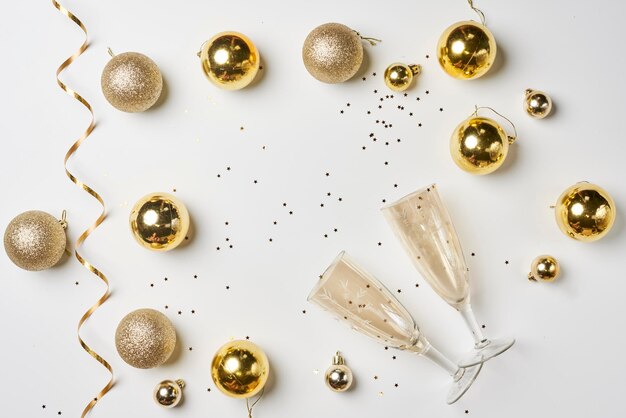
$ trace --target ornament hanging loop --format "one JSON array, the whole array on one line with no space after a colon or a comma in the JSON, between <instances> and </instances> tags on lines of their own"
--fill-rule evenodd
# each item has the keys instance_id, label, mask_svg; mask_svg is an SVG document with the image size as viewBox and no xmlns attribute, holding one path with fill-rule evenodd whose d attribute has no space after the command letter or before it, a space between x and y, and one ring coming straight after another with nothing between
<instances>
[{"instance_id":1,"label":"ornament hanging loop","mask_svg":"<svg viewBox=\"0 0 626 418\"><path fill-rule=\"evenodd\" d=\"M485 26L486 26L486 21L484 13L479 9L474 6L473 1L474 0L468 0L468 3L470 7L479 17L482 25Z\"/></svg>"},{"instance_id":2,"label":"ornament hanging loop","mask_svg":"<svg viewBox=\"0 0 626 418\"><path fill-rule=\"evenodd\" d=\"M60 224L64 230L67 229L68 224L66 218L67 212L68 211L64 210L62 212L61 218L59 221Z\"/></svg>"},{"instance_id":3,"label":"ornament hanging loop","mask_svg":"<svg viewBox=\"0 0 626 418\"><path fill-rule=\"evenodd\" d=\"M354 30L353 30L356 34L358 36L363 40L367 41L371 46L375 46L378 43L382 42L382 40L376 38L370 37L365 37L361 35L358 31Z\"/></svg>"},{"instance_id":4,"label":"ornament hanging loop","mask_svg":"<svg viewBox=\"0 0 626 418\"><path fill-rule=\"evenodd\" d=\"M111 57L115 57L115 54L110 47L107 47L107 51L108 53Z\"/></svg>"},{"instance_id":5,"label":"ornament hanging loop","mask_svg":"<svg viewBox=\"0 0 626 418\"><path fill-rule=\"evenodd\" d=\"M207 42L209 41L207 40L202 43L200 48L196 55L197 55L198 58L202 57L201 56L202 50Z\"/></svg>"},{"instance_id":6,"label":"ornament hanging loop","mask_svg":"<svg viewBox=\"0 0 626 418\"><path fill-rule=\"evenodd\" d=\"M250 405L249 402L249 398L246 398L246 407L248 411L248 418L252 418L252 411L254 407L261 399L264 393L264 389L265 391L264 387L259 394L256 400Z\"/></svg>"},{"instance_id":7,"label":"ornament hanging loop","mask_svg":"<svg viewBox=\"0 0 626 418\"><path fill-rule=\"evenodd\" d=\"M518 135L517 132L516 128L512 121L494 109L490 107L484 106L480 106L475 105L475 111L471 114L476 117L478 116L478 111L482 109L486 109L489 110L502 118L508 122L511 126L513 128L514 134L513 136L509 135L507 135L508 140L509 144L513 144L516 140Z\"/></svg>"}]
</instances>

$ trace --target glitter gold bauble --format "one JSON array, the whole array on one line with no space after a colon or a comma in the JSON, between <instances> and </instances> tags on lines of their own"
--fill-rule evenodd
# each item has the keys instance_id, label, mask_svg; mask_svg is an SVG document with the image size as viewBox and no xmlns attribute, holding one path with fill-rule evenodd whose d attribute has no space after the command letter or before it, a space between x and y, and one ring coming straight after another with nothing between
<instances>
[{"instance_id":1,"label":"glitter gold bauble","mask_svg":"<svg viewBox=\"0 0 626 418\"><path fill-rule=\"evenodd\" d=\"M303 62L308 72L317 80L327 83L339 83L347 80L354 76L361 66L363 59L363 49L361 37L353 30L343 24L335 23L326 23L312 30L304 41L302 52Z\"/></svg>"},{"instance_id":2,"label":"glitter gold bauble","mask_svg":"<svg viewBox=\"0 0 626 418\"><path fill-rule=\"evenodd\" d=\"M445 72L456 79L473 79L483 76L492 66L496 56L496 42L494 37L487 27L474 21L464 21L453 24L442 33L437 46L438 61Z\"/></svg>"},{"instance_id":3,"label":"glitter gold bauble","mask_svg":"<svg viewBox=\"0 0 626 418\"><path fill-rule=\"evenodd\" d=\"M527 113L531 116L538 119L543 119L551 113L552 107L552 101L550 97L545 93L537 90L527 89L525 93L524 107Z\"/></svg>"},{"instance_id":4,"label":"glitter gold bauble","mask_svg":"<svg viewBox=\"0 0 626 418\"><path fill-rule=\"evenodd\" d=\"M450 142L450 150L453 161L463 170L472 174L482 175L490 173L498 169L503 163L507 155L512 138L508 137L502 126L492 119L476 116L472 116L459 124L452 134Z\"/></svg>"},{"instance_id":5,"label":"glitter gold bauble","mask_svg":"<svg viewBox=\"0 0 626 418\"><path fill-rule=\"evenodd\" d=\"M112 57L103 70L101 77L101 86L104 96L110 104L119 110L126 112L142 112L153 106L157 101L161 94L163 82L161 73L157 65L148 57L142 54L134 52L126 52Z\"/></svg>"},{"instance_id":6,"label":"glitter gold bauble","mask_svg":"<svg viewBox=\"0 0 626 418\"><path fill-rule=\"evenodd\" d=\"M555 206L555 213L557 224L563 233L574 239L582 241L595 241L605 236L613 226L616 215L616 209L614 201L607 191L597 185L586 182L580 182L564 190L558 199Z\"/></svg>"},{"instance_id":7,"label":"glitter gold bauble","mask_svg":"<svg viewBox=\"0 0 626 418\"><path fill-rule=\"evenodd\" d=\"M211 369L211 375L214 382L220 391L229 396L236 398L249 398L254 396L260 392L266 384L269 373L269 362L266 355L260 347L250 341L242 340L236 340L228 343L219 348L213 359Z\"/></svg>"},{"instance_id":8,"label":"glitter gold bauble","mask_svg":"<svg viewBox=\"0 0 626 418\"><path fill-rule=\"evenodd\" d=\"M245 87L253 81L259 69L260 63L260 55L254 43L246 36L237 32L228 31L219 33L203 44L200 55L203 70L207 78L216 86L228 90L237 90Z\"/></svg>"},{"instance_id":9,"label":"glitter gold bauble","mask_svg":"<svg viewBox=\"0 0 626 418\"><path fill-rule=\"evenodd\" d=\"M332 391L339 392L347 391L351 386L353 382L353 375L351 369L346 366L343 358L338 351L333 359L333 363L327 370L325 374L325 380L326 384Z\"/></svg>"},{"instance_id":10,"label":"glitter gold bauble","mask_svg":"<svg viewBox=\"0 0 626 418\"><path fill-rule=\"evenodd\" d=\"M152 193L141 198L134 206L130 215L130 227L136 241L144 247L156 251L167 251L175 248L183 242L188 231L190 223L190 217L184 204L174 196L164 193Z\"/></svg>"},{"instance_id":11,"label":"glitter gold bauble","mask_svg":"<svg viewBox=\"0 0 626 418\"><path fill-rule=\"evenodd\" d=\"M401 63L394 63L389 65L385 71L384 76L385 83L391 90L399 92L404 91L409 88L415 76L419 75L421 71L421 66L414 64L409 65Z\"/></svg>"},{"instance_id":12,"label":"glitter gold bauble","mask_svg":"<svg viewBox=\"0 0 626 418\"><path fill-rule=\"evenodd\" d=\"M151 309L138 309L125 316L120 322L117 328L115 337L116 347L121 358L128 364L136 368L147 369L160 366L170 357L174 350L176 343L176 332L170 320L161 312Z\"/></svg>"},{"instance_id":13,"label":"glitter gold bauble","mask_svg":"<svg viewBox=\"0 0 626 418\"><path fill-rule=\"evenodd\" d=\"M180 379L174 380L176 381L168 380L162 381L155 386L153 393L153 398L158 405L167 408L172 408L176 406L181 402L183 395L183 389L185 385L184 381Z\"/></svg>"},{"instance_id":14,"label":"glitter gold bauble","mask_svg":"<svg viewBox=\"0 0 626 418\"><path fill-rule=\"evenodd\" d=\"M560 273L560 267L558 261L553 257L549 255L540 255L533 260L531 264L531 269L528 275L528 279L532 281L539 281L550 282L556 280Z\"/></svg>"},{"instance_id":15,"label":"glitter gold bauble","mask_svg":"<svg viewBox=\"0 0 626 418\"><path fill-rule=\"evenodd\" d=\"M27 211L17 216L10 222L5 231L4 240L5 251L13 263L24 270L37 271L49 268L57 264L63 255L66 247L65 221L57 219L48 213L41 211Z\"/></svg>"}]
</instances>

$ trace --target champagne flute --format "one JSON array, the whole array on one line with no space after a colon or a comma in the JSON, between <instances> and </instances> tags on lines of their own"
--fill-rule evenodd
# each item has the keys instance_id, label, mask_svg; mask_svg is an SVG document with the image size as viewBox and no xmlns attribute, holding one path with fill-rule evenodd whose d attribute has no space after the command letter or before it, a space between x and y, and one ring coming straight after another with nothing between
<instances>
[{"instance_id":1,"label":"champagne flute","mask_svg":"<svg viewBox=\"0 0 626 418\"><path fill-rule=\"evenodd\" d=\"M410 194L382 208L383 213L416 267L437 294L460 313L475 339L475 350L459 362L459 366L466 367L482 363L504 352L514 344L515 339L487 339L483 334L475 318L470 303L470 289L468 271L458 237L446 208L443 204L434 184Z\"/></svg>"},{"instance_id":2,"label":"champagne flute","mask_svg":"<svg viewBox=\"0 0 626 418\"><path fill-rule=\"evenodd\" d=\"M448 405L456 402L469 388L476 378L482 367L482 363L466 368L460 368L432 346L422 334L411 316L390 291L375 278L357 265L345 252L341 252L327 269L308 296L308 300L336 315L338 319L346 323L354 329L388 346L422 355L444 369L453 379L447 398Z\"/></svg>"}]
</instances>

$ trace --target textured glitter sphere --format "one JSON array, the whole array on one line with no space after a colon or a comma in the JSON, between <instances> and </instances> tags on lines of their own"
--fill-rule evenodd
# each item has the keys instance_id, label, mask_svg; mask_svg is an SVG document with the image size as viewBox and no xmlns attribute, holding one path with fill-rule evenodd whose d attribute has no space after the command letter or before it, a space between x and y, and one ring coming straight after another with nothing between
<instances>
[{"instance_id":1,"label":"textured glitter sphere","mask_svg":"<svg viewBox=\"0 0 626 418\"><path fill-rule=\"evenodd\" d=\"M606 190L594 184L586 182L580 182L566 189L557 200L555 207L555 214L557 223L561 231L568 236L576 240L589 242L598 240L605 236L613 226L616 215L616 208L613 200Z\"/></svg>"},{"instance_id":2,"label":"textured glitter sphere","mask_svg":"<svg viewBox=\"0 0 626 418\"><path fill-rule=\"evenodd\" d=\"M260 392L266 384L269 373L269 362L266 355L260 347L250 341L242 340L235 340L224 345L218 349L213 359L211 369L211 375L214 382L220 391L229 396L237 398L249 398L254 396Z\"/></svg>"},{"instance_id":3,"label":"textured glitter sphere","mask_svg":"<svg viewBox=\"0 0 626 418\"><path fill-rule=\"evenodd\" d=\"M306 68L311 75L318 80L327 83L339 83L347 80L354 76L361 66L363 59L363 48L360 36L353 30L343 24L335 23L328 23L320 26L311 31L305 40L302 50L302 57Z\"/></svg>"},{"instance_id":4,"label":"textured glitter sphere","mask_svg":"<svg viewBox=\"0 0 626 418\"><path fill-rule=\"evenodd\" d=\"M531 269L528 275L528 279L532 281L539 281L550 282L556 280L560 273L560 267L558 261L553 257L549 255L541 255L536 257L531 264Z\"/></svg>"},{"instance_id":5,"label":"textured glitter sphere","mask_svg":"<svg viewBox=\"0 0 626 418\"><path fill-rule=\"evenodd\" d=\"M37 271L49 268L58 263L64 253L66 246L66 236L63 223L48 213L41 211L27 211L17 216L10 222L5 231L4 240L5 251L13 263L24 270Z\"/></svg>"},{"instance_id":6,"label":"textured glitter sphere","mask_svg":"<svg viewBox=\"0 0 626 418\"><path fill-rule=\"evenodd\" d=\"M227 90L237 90L245 87L251 83L257 75L260 65L260 55L254 43L246 36L237 32L223 32L217 34L203 45L200 54L203 71L207 78L216 86Z\"/></svg>"},{"instance_id":7,"label":"textured glitter sphere","mask_svg":"<svg viewBox=\"0 0 626 418\"><path fill-rule=\"evenodd\" d=\"M179 378L177 381L167 380L162 381L154 387L153 397L157 404L166 408L172 408L176 406L181 402L183 395L182 390L186 384Z\"/></svg>"},{"instance_id":8,"label":"textured glitter sphere","mask_svg":"<svg viewBox=\"0 0 626 418\"><path fill-rule=\"evenodd\" d=\"M411 85L413 78L421 72L421 65L408 65L401 63L394 63L387 67L384 73L384 77L385 83L391 90L399 92L404 91Z\"/></svg>"},{"instance_id":9,"label":"textured glitter sphere","mask_svg":"<svg viewBox=\"0 0 626 418\"><path fill-rule=\"evenodd\" d=\"M136 241L144 247L156 251L167 251L175 248L183 242L188 231L190 223L190 217L184 204L174 196L164 193L152 193L141 198L134 206L130 215L130 227Z\"/></svg>"},{"instance_id":10,"label":"textured glitter sphere","mask_svg":"<svg viewBox=\"0 0 626 418\"><path fill-rule=\"evenodd\" d=\"M542 119L546 117L551 113L552 109L552 101L550 97L546 93L537 90L527 89L525 93L524 107L527 113L533 118Z\"/></svg>"},{"instance_id":11,"label":"textured glitter sphere","mask_svg":"<svg viewBox=\"0 0 626 418\"><path fill-rule=\"evenodd\" d=\"M452 25L444 31L439 40L437 50L439 64L447 74L458 79L473 79L481 77L491 68L495 60L497 47L495 39L491 32L484 25L471 21L462 21Z\"/></svg>"},{"instance_id":12,"label":"textured glitter sphere","mask_svg":"<svg viewBox=\"0 0 626 418\"><path fill-rule=\"evenodd\" d=\"M127 52L115 56L106 64L101 76L101 87L104 95L108 102L117 109L126 112L142 112L153 106L161 95L163 82L159 68L150 58L142 54L134 52Z\"/></svg>"},{"instance_id":13,"label":"textured glitter sphere","mask_svg":"<svg viewBox=\"0 0 626 418\"><path fill-rule=\"evenodd\" d=\"M138 309L125 316L120 322L117 328L115 338L117 351L122 359L128 364L136 368L145 369L157 367L164 363L173 353L176 343L176 332L170 320L161 312L151 309Z\"/></svg>"}]
</instances>

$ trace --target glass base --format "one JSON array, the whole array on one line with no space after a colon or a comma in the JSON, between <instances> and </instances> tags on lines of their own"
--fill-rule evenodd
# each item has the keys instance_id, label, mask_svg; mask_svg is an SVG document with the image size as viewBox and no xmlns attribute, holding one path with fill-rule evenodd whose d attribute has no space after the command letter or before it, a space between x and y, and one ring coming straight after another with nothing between
<instances>
[{"instance_id":1,"label":"glass base","mask_svg":"<svg viewBox=\"0 0 626 418\"><path fill-rule=\"evenodd\" d=\"M497 356L507 350L515 343L515 339L492 339L485 346L476 349L458 362L459 367L469 367L486 362L492 358Z\"/></svg>"},{"instance_id":2,"label":"glass base","mask_svg":"<svg viewBox=\"0 0 626 418\"><path fill-rule=\"evenodd\" d=\"M453 382L447 396L446 400L447 404L452 404L459 400L467 391L473 383L480 372L483 365L482 363L477 363L479 364L473 366L461 369L462 374Z\"/></svg>"}]
</instances>

